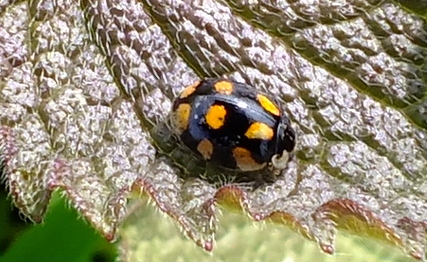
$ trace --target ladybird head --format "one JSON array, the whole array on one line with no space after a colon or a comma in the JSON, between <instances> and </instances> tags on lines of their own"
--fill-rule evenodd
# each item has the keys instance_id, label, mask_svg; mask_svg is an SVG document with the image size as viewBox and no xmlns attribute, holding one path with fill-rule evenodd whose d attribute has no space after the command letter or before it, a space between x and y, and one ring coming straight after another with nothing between
<instances>
[{"instance_id":1,"label":"ladybird head","mask_svg":"<svg viewBox=\"0 0 427 262\"><path fill-rule=\"evenodd\" d=\"M290 123L289 118L284 115L282 115L279 123L277 128L276 141L276 145L275 154L272 156L271 161L273 165L276 169L282 169L286 168L287 164L290 160L291 154L294 149L296 142L295 136L295 132Z\"/></svg>"}]
</instances>

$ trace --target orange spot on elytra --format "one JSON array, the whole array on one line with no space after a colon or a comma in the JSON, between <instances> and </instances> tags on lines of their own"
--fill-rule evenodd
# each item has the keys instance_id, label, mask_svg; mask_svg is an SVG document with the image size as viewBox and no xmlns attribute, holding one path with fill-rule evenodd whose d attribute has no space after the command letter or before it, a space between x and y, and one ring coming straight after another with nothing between
<instances>
[{"instance_id":1,"label":"orange spot on elytra","mask_svg":"<svg viewBox=\"0 0 427 262\"><path fill-rule=\"evenodd\" d=\"M208 160L211 158L213 151L213 144L208 139L204 139L198 144L197 149L204 158L204 159Z\"/></svg>"},{"instance_id":2,"label":"orange spot on elytra","mask_svg":"<svg viewBox=\"0 0 427 262\"><path fill-rule=\"evenodd\" d=\"M251 125L248 129L245 134L246 137L250 139L255 139L270 140L273 138L274 134L274 132L272 128L267 125L263 123L257 122L256 122L252 124Z\"/></svg>"},{"instance_id":3,"label":"orange spot on elytra","mask_svg":"<svg viewBox=\"0 0 427 262\"><path fill-rule=\"evenodd\" d=\"M227 81L223 80L225 81L216 82L214 86L216 91L221 94L230 95L232 93L233 89L233 84L231 82Z\"/></svg>"},{"instance_id":4,"label":"orange spot on elytra","mask_svg":"<svg viewBox=\"0 0 427 262\"><path fill-rule=\"evenodd\" d=\"M270 99L263 95L259 94L258 93L257 98L262 107L267 111L274 115L279 116L280 116L280 111L279 109Z\"/></svg>"},{"instance_id":5,"label":"orange spot on elytra","mask_svg":"<svg viewBox=\"0 0 427 262\"><path fill-rule=\"evenodd\" d=\"M233 155L236 162L236 164L239 168L240 170L245 171L250 171L262 169L265 165L265 163L261 164L255 161L251 155L250 151L244 148L241 147L237 147L233 149Z\"/></svg>"},{"instance_id":6,"label":"orange spot on elytra","mask_svg":"<svg viewBox=\"0 0 427 262\"><path fill-rule=\"evenodd\" d=\"M180 104L173 114L173 118L174 124L178 129L181 133L182 132L187 129L189 123L189 119L191 110L191 108L190 104L186 103L182 103L184 104Z\"/></svg>"},{"instance_id":7,"label":"orange spot on elytra","mask_svg":"<svg viewBox=\"0 0 427 262\"><path fill-rule=\"evenodd\" d=\"M193 84L189 86L188 86L181 92L180 97L182 99L187 97L194 93L198 86L199 86L200 82L201 81L198 81Z\"/></svg>"},{"instance_id":8,"label":"orange spot on elytra","mask_svg":"<svg viewBox=\"0 0 427 262\"><path fill-rule=\"evenodd\" d=\"M207 124L213 129L218 129L223 126L225 121L226 109L221 105L214 105L210 107L205 117L206 119Z\"/></svg>"}]
</instances>

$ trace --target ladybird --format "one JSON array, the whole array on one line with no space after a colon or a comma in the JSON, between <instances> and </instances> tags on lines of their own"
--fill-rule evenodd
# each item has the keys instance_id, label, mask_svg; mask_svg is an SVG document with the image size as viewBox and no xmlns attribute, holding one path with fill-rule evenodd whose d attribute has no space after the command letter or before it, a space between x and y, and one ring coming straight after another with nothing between
<instances>
[{"instance_id":1,"label":"ladybird","mask_svg":"<svg viewBox=\"0 0 427 262\"><path fill-rule=\"evenodd\" d=\"M202 158L224 168L239 171L254 171L263 169L268 166L278 169L285 169L295 146L295 132L291 125L289 120L278 103L249 85L226 79L208 78L197 82L185 88L174 101L171 114L171 123L176 134L180 141Z\"/></svg>"}]
</instances>

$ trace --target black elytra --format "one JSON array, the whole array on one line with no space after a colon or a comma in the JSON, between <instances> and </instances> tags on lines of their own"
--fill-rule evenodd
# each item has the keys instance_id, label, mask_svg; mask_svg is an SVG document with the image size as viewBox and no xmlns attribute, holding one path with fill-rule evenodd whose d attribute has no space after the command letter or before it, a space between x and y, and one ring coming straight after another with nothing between
<instances>
[{"instance_id":1,"label":"black elytra","mask_svg":"<svg viewBox=\"0 0 427 262\"><path fill-rule=\"evenodd\" d=\"M176 129L176 133L182 143L188 147L199 156L224 168L239 171L253 171L262 169L271 164L274 168L283 169L289 160L289 155L295 148L295 132L291 125L290 121L278 103L247 84L220 78L207 78L184 89L178 97L174 100L171 117L172 123Z\"/></svg>"}]
</instances>

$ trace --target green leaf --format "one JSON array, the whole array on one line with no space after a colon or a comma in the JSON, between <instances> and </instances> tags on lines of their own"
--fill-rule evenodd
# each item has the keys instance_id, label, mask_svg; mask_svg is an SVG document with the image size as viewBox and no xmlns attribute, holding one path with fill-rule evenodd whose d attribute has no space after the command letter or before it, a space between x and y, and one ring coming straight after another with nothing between
<instances>
[{"instance_id":1,"label":"green leaf","mask_svg":"<svg viewBox=\"0 0 427 262\"><path fill-rule=\"evenodd\" d=\"M105 258L105 261L113 261L114 254L107 254L112 251L107 250L108 243L81 219L78 218L78 214L67 206L64 200L60 198L57 193L50 204L50 207L43 224L36 225L20 233L9 248L0 258L0 262L15 261L13 262L26 261L69 261L75 262L79 261L84 262L94 261L96 256Z\"/></svg>"}]
</instances>

